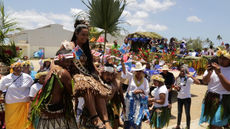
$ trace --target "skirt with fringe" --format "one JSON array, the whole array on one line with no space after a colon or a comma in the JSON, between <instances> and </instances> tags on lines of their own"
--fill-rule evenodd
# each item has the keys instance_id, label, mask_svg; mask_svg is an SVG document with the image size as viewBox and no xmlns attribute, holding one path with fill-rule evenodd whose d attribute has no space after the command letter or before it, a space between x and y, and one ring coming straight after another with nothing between
<instances>
[{"instance_id":1,"label":"skirt with fringe","mask_svg":"<svg viewBox=\"0 0 230 129\"><path fill-rule=\"evenodd\" d=\"M168 126L170 118L170 108L169 110L168 106L165 107L155 108L155 106L151 114L150 126L156 128L163 128L164 126Z\"/></svg>"},{"instance_id":2,"label":"skirt with fringe","mask_svg":"<svg viewBox=\"0 0 230 129\"><path fill-rule=\"evenodd\" d=\"M230 102L229 104L230 95L223 95L220 97L222 95L216 94L218 93L207 92L202 105L201 114L199 123L200 125L205 122L207 122L211 125L220 126L218 127L226 126L229 122L230 124L230 113L229 115ZM221 97L223 99L220 99Z\"/></svg>"},{"instance_id":3,"label":"skirt with fringe","mask_svg":"<svg viewBox=\"0 0 230 129\"><path fill-rule=\"evenodd\" d=\"M105 85L100 82L100 81L95 79L95 78L91 76L87 76L82 74L77 74L73 76L74 80L74 85L73 92L74 90L74 95L79 96L84 96L84 94L90 91L92 93L96 95L99 95L103 97L108 97L112 95L112 86Z\"/></svg>"}]
</instances>

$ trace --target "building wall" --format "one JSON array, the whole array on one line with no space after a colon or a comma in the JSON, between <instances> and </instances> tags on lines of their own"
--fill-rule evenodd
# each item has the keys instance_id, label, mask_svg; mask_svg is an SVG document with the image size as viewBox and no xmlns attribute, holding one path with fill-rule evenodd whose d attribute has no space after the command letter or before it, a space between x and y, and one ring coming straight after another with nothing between
<instances>
[{"instance_id":1,"label":"building wall","mask_svg":"<svg viewBox=\"0 0 230 129\"><path fill-rule=\"evenodd\" d=\"M60 46L60 45L55 47L53 46L47 46L43 47L39 45L40 46L31 46L30 49L30 57L33 57L34 52L38 51L40 48L44 48L45 58L52 58L57 54L55 53L59 50Z\"/></svg>"}]
</instances>

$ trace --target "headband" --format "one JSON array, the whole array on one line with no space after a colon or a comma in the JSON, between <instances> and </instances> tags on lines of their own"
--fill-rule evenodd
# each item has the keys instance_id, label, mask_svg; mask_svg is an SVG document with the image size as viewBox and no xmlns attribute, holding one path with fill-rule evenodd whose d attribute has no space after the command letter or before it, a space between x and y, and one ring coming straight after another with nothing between
<instances>
[{"instance_id":1,"label":"headband","mask_svg":"<svg viewBox=\"0 0 230 129\"><path fill-rule=\"evenodd\" d=\"M107 72L113 73L114 72L114 68L109 66L104 66L104 71Z\"/></svg>"},{"instance_id":2,"label":"headband","mask_svg":"<svg viewBox=\"0 0 230 129\"><path fill-rule=\"evenodd\" d=\"M88 28L88 26L84 24L80 24L76 26L76 30L78 30L80 28Z\"/></svg>"}]
</instances>

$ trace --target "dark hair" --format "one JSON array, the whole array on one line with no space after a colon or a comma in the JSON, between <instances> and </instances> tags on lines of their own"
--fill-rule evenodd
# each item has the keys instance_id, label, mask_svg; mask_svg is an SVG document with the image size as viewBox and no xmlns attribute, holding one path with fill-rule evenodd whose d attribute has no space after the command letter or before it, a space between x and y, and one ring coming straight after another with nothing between
<instances>
[{"instance_id":1,"label":"dark hair","mask_svg":"<svg viewBox=\"0 0 230 129\"><path fill-rule=\"evenodd\" d=\"M113 64L106 63L104 66L109 67L113 67L114 68Z\"/></svg>"},{"instance_id":2,"label":"dark hair","mask_svg":"<svg viewBox=\"0 0 230 129\"><path fill-rule=\"evenodd\" d=\"M72 52L72 50L62 49L60 51L59 49L56 53L56 56L60 54L66 54Z\"/></svg>"},{"instance_id":3,"label":"dark hair","mask_svg":"<svg viewBox=\"0 0 230 129\"><path fill-rule=\"evenodd\" d=\"M87 67L88 71L92 73L93 72L95 71L95 68L93 64L93 57L91 53L91 51L89 47L89 40L87 40L87 41L82 47L82 48L84 52L87 57ZM89 29L85 21L83 20L76 20L74 25L75 29L74 33L72 37L71 41L74 42L75 46L77 45L77 41L76 43L77 39L76 34L80 33L82 30L83 29Z\"/></svg>"}]
</instances>

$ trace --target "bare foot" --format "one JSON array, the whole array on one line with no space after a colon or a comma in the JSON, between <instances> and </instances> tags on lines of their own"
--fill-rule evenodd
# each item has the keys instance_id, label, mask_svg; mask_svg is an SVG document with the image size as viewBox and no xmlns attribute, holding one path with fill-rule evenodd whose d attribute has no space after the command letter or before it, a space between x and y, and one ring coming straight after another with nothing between
<instances>
[{"instance_id":1,"label":"bare foot","mask_svg":"<svg viewBox=\"0 0 230 129\"><path fill-rule=\"evenodd\" d=\"M105 125L106 129L112 129L112 128L109 122L106 122Z\"/></svg>"}]
</instances>

